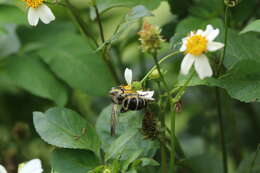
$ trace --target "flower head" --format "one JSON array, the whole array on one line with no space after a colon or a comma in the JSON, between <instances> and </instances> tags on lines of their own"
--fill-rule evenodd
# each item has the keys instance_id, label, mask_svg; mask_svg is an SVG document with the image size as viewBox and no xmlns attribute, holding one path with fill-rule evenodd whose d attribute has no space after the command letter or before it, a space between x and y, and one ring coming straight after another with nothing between
<instances>
[{"instance_id":1,"label":"flower head","mask_svg":"<svg viewBox=\"0 0 260 173\"><path fill-rule=\"evenodd\" d=\"M141 43L141 48L143 51L144 52L152 53L159 49L160 49L162 41L163 43L164 41L161 35L160 36L161 31L159 27L158 26L154 26L146 22L144 22L142 29L138 33L138 34L140 37L139 39Z\"/></svg>"},{"instance_id":2,"label":"flower head","mask_svg":"<svg viewBox=\"0 0 260 173\"><path fill-rule=\"evenodd\" d=\"M197 30L196 32L191 32L190 35L182 39L182 45L180 49L180 51L185 53L186 54L181 64L181 73L185 75L188 74L189 71L194 63L195 69L201 79L212 76L213 72L207 57L205 54L207 51L212 52L221 49L224 45L224 44L217 42L213 41L219 34L219 29L214 29L211 25L207 25L206 29L205 31L201 30Z\"/></svg>"},{"instance_id":3,"label":"flower head","mask_svg":"<svg viewBox=\"0 0 260 173\"><path fill-rule=\"evenodd\" d=\"M41 163L42 162L38 159L34 159L32 160L31 160L25 163L20 164L18 168L18 173L42 173L43 171ZM7 173L6 169L1 165L0 166L0 173Z\"/></svg>"},{"instance_id":4,"label":"flower head","mask_svg":"<svg viewBox=\"0 0 260 173\"><path fill-rule=\"evenodd\" d=\"M27 5L29 7L28 14L28 21L30 25L35 26L38 24L39 20L40 19L43 23L48 24L52 21L55 20L55 16L53 14L51 10L48 6L44 4L44 0L23 0Z\"/></svg>"}]
</instances>

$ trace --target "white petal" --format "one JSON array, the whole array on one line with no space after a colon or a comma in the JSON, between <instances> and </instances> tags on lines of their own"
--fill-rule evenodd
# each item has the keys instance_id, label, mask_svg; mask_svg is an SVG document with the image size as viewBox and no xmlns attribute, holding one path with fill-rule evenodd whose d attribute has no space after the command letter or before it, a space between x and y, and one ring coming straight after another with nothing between
<instances>
[{"instance_id":1,"label":"white petal","mask_svg":"<svg viewBox=\"0 0 260 173\"><path fill-rule=\"evenodd\" d=\"M206 77L211 77L213 75L213 71L212 70L209 62L207 57L203 54L202 55L196 58L195 61L195 69L201 79L204 79Z\"/></svg>"},{"instance_id":2,"label":"white petal","mask_svg":"<svg viewBox=\"0 0 260 173\"><path fill-rule=\"evenodd\" d=\"M0 173L7 173L6 169L4 169L6 168L1 165L0 166Z\"/></svg>"},{"instance_id":3,"label":"white petal","mask_svg":"<svg viewBox=\"0 0 260 173\"><path fill-rule=\"evenodd\" d=\"M28 21L30 25L35 26L38 24L39 18L38 12L37 9L33 8L30 7L28 11Z\"/></svg>"},{"instance_id":4,"label":"white petal","mask_svg":"<svg viewBox=\"0 0 260 173\"><path fill-rule=\"evenodd\" d=\"M207 27L204 33L204 34L206 37L208 41L213 41L219 34L219 29L215 29L211 26L213 25L207 25Z\"/></svg>"},{"instance_id":5,"label":"white petal","mask_svg":"<svg viewBox=\"0 0 260 173\"><path fill-rule=\"evenodd\" d=\"M125 74L124 72L125 79L128 85L131 85L132 83L132 70L127 68L125 70Z\"/></svg>"},{"instance_id":6,"label":"white petal","mask_svg":"<svg viewBox=\"0 0 260 173\"><path fill-rule=\"evenodd\" d=\"M26 163L25 164L25 165L18 169L18 173L42 173L43 171L41 163L42 162L38 159L34 159Z\"/></svg>"},{"instance_id":7,"label":"white petal","mask_svg":"<svg viewBox=\"0 0 260 173\"><path fill-rule=\"evenodd\" d=\"M181 52L184 52L186 49L186 45L187 41L184 41L180 49Z\"/></svg>"},{"instance_id":8,"label":"white petal","mask_svg":"<svg viewBox=\"0 0 260 173\"><path fill-rule=\"evenodd\" d=\"M196 35L201 35L203 32L203 30L199 29L198 31L197 29Z\"/></svg>"},{"instance_id":9,"label":"white petal","mask_svg":"<svg viewBox=\"0 0 260 173\"><path fill-rule=\"evenodd\" d=\"M215 51L220 49L224 47L224 44L219 42L215 42L209 41L211 42L208 42L207 46L207 50L210 51Z\"/></svg>"},{"instance_id":10,"label":"white petal","mask_svg":"<svg viewBox=\"0 0 260 173\"><path fill-rule=\"evenodd\" d=\"M191 69L193 62L194 64L195 58L193 55L189 54L187 54L183 59L181 65L181 73L185 75L186 75L189 73L190 67Z\"/></svg>"},{"instance_id":11,"label":"white petal","mask_svg":"<svg viewBox=\"0 0 260 173\"><path fill-rule=\"evenodd\" d=\"M43 23L48 24L52 21L55 20L55 17L51 10L47 5L43 4L41 5L37 8L37 9L39 16Z\"/></svg>"},{"instance_id":12,"label":"white petal","mask_svg":"<svg viewBox=\"0 0 260 173\"><path fill-rule=\"evenodd\" d=\"M154 91L137 91L138 94L143 97L147 99L154 100L153 95L154 95Z\"/></svg>"}]
</instances>

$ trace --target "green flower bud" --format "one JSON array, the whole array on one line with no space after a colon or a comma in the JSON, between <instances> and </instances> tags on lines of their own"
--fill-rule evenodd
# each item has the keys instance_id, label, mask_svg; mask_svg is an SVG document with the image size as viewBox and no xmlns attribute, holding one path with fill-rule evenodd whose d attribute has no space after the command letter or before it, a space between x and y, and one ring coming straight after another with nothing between
<instances>
[{"instance_id":1,"label":"green flower bud","mask_svg":"<svg viewBox=\"0 0 260 173\"><path fill-rule=\"evenodd\" d=\"M142 88L142 84L138 81L134 81L132 84L133 89L136 90L141 90Z\"/></svg>"},{"instance_id":2,"label":"green flower bud","mask_svg":"<svg viewBox=\"0 0 260 173\"><path fill-rule=\"evenodd\" d=\"M103 173L111 173L111 170L107 168L104 170L103 169Z\"/></svg>"},{"instance_id":3,"label":"green flower bud","mask_svg":"<svg viewBox=\"0 0 260 173\"><path fill-rule=\"evenodd\" d=\"M150 75L149 76L150 81L151 80L155 80L160 78L160 75L158 70L156 68L155 71L154 69ZM161 70L161 71L163 75L167 73L166 72L165 70Z\"/></svg>"},{"instance_id":4,"label":"green flower bud","mask_svg":"<svg viewBox=\"0 0 260 173\"><path fill-rule=\"evenodd\" d=\"M225 5L229 7L234 7L240 3L240 0L224 0Z\"/></svg>"}]
</instances>

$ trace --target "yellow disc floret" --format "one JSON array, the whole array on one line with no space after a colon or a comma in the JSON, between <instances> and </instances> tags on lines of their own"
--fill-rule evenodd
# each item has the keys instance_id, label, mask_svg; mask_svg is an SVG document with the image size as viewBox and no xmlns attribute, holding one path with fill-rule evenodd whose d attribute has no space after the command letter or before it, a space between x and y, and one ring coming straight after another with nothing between
<instances>
[{"instance_id":1,"label":"yellow disc floret","mask_svg":"<svg viewBox=\"0 0 260 173\"><path fill-rule=\"evenodd\" d=\"M41 5L42 5L44 0L22 0L26 2L28 7L37 8Z\"/></svg>"},{"instance_id":2,"label":"yellow disc floret","mask_svg":"<svg viewBox=\"0 0 260 173\"><path fill-rule=\"evenodd\" d=\"M186 44L186 53L193 54L191 55L198 56L202 54L202 53L206 52L207 48L207 41L206 37L205 37L201 35L194 35L190 37L189 37Z\"/></svg>"}]
</instances>

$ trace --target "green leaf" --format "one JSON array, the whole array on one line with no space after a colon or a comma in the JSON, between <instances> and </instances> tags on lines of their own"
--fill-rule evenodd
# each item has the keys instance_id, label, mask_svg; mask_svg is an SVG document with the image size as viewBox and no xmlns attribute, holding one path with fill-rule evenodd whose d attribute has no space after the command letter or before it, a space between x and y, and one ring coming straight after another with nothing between
<instances>
[{"instance_id":1,"label":"green leaf","mask_svg":"<svg viewBox=\"0 0 260 173\"><path fill-rule=\"evenodd\" d=\"M237 173L258 173L260 172L260 164L259 166L260 160L260 152L259 150L257 151L256 152L249 155L243 159L238 168ZM251 169L251 172L250 171Z\"/></svg>"},{"instance_id":2,"label":"green leaf","mask_svg":"<svg viewBox=\"0 0 260 173\"><path fill-rule=\"evenodd\" d=\"M89 151L80 150L68 149L55 149L53 153L52 152L51 162L52 168L56 171L62 173L85 173L91 170L97 166L99 165L99 160L95 155L93 152Z\"/></svg>"},{"instance_id":3,"label":"green leaf","mask_svg":"<svg viewBox=\"0 0 260 173\"><path fill-rule=\"evenodd\" d=\"M121 170L124 172L125 170L126 172L128 168L131 163L133 162L141 155L142 151L143 150L136 150L138 151L134 151L134 152L130 154L129 158L125 161L123 162Z\"/></svg>"},{"instance_id":4,"label":"green leaf","mask_svg":"<svg viewBox=\"0 0 260 173\"><path fill-rule=\"evenodd\" d=\"M216 85L223 88L227 90L228 94L232 97L244 102L249 102L260 101L260 62L258 62L250 60L245 60L238 62L231 70L219 79L216 83Z\"/></svg>"},{"instance_id":5,"label":"green leaf","mask_svg":"<svg viewBox=\"0 0 260 173\"><path fill-rule=\"evenodd\" d=\"M26 13L21 11L18 7L11 5L6 5L0 4L0 24L26 24L27 22L27 20Z\"/></svg>"},{"instance_id":6,"label":"green leaf","mask_svg":"<svg viewBox=\"0 0 260 173\"><path fill-rule=\"evenodd\" d=\"M244 34L244 33L253 31L256 32L260 32L260 19L259 19L257 20L256 20L247 25L240 33L240 34Z\"/></svg>"},{"instance_id":7,"label":"green leaf","mask_svg":"<svg viewBox=\"0 0 260 173\"><path fill-rule=\"evenodd\" d=\"M152 159L148 158L140 158L142 159L135 160L132 165L131 168L137 168L140 164L142 167L149 166L159 166L160 164L156 161Z\"/></svg>"},{"instance_id":8,"label":"green leaf","mask_svg":"<svg viewBox=\"0 0 260 173\"><path fill-rule=\"evenodd\" d=\"M19 51L21 44L20 46L20 42L16 34L16 25L12 24L7 24L3 26L3 30L2 31L5 31L1 34L0 32L0 57L3 56L3 57L6 56L10 55ZM1 32L1 29L0 31Z\"/></svg>"},{"instance_id":9,"label":"green leaf","mask_svg":"<svg viewBox=\"0 0 260 173\"><path fill-rule=\"evenodd\" d=\"M100 145L100 141L96 133L95 129L78 114L71 110L64 108L50 108L47 112L43 113L39 112L34 112L33 115L34 125L36 130L43 140L50 144L60 147L64 148L81 149L85 149L93 151L96 153L99 153Z\"/></svg>"},{"instance_id":10,"label":"green leaf","mask_svg":"<svg viewBox=\"0 0 260 173\"><path fill-rule=\"evenodd\" d=\"M114 158L120 155L123 150L126 146L126 144L130 142L130 139L131 141L133 137L137 134L138 130L136 129L132 129L128 131L115 140L110 146L107 152L106 153L105 157L105 161L110 160L108 159Z\"/></svg>"},{"instance_id":11,"label":"green leaf","mask_svg":"<svg viewBox=\"0 0 260 173\"><path fill-rule=\"evenodd\" d=\"M97 132L102 140L102 147L105 152L108 152L112 145L117 139L119 137L123 135L130 137L129 133L133 133L137 130L141 128L141 124L142 118L143 117L142 112L131 111L126 113L120 114L119 115L118 125L116 131L117 136L111 136L110 133L110 120L112 108L112 104L103 110L99 116L96 125ZM128 160L130 156L133 151L142 150L142 154L139 156L144 157L152 157L155 153L158 147L158 146L156 142L157 141L145 140L141 133L137 131L136 135L133 136L129 142L125 145L123 150L122 150L120 159L123 160Z\"/></svg>"},{"instance_id":12,"label":"green leaf","mask_svg":"<svg viewBox=\"0 0 260 173\"><path fill-rule=\"evenodd\" d=\"M111 74L104 62L103 62L101 53L97 52L94 52L91 45L69 27L62 28L63 24L58 24L54 23L47 26L43 26L37 30L30 30L25 33L33 38L28 38L27 41L29 43L36 41L33 39L37 38L37 41L40 43L41 47L36 53L41 56L45 63L49 65L51 69L57 76L63 80L71 87L75 89L79 89L86 92L91 95L98 96L102 96L107 95L108 90L115 85ZM49 31L55 32L48 36Z\"/></svg>"},{"instance_id":13,"label":"green leaf","mask_svg":"<svg viewBox=\"0 0 260 173\"><path fill-rule=\"evenodd\" d=\"M98 7L99 6L103 6L103 10L105 6L109 7L114 6L127 6L132 7L138 5L142 5L150 9L154 9L158 7L160 5L161 1L159 0L122 0L124 1L120 0L97 0Z\"/></svg>"},{"instance_id":14,"label":"green leaf","mask_svg":"<svg viewBox=\"0 0 260 173\"><path fill-rule=\"evenodd\" d=\"M33 56L29 57L21 56L15 56L13 57L9 57L6 59L6 63L4 67L4 73L10 80L15 82L17 86L18 86L30 92L35 95L52 100L58 105L65 105L68 98L67 91L64 85L57 80L52 72L48 70L48 68L37 56L33 57Z\"/></svg>"}]
</instances>

